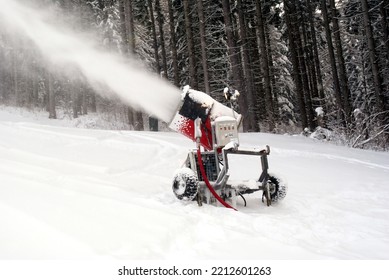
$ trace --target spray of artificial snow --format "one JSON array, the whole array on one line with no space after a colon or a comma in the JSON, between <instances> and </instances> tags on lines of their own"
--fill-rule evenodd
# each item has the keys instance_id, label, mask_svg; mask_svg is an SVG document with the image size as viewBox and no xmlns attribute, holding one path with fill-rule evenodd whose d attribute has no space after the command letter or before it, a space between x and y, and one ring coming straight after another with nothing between
<instances>
[{"instance_id":1,"label":"spray of artificial snow","mask_svg":"<svg viewBox=\"0 0 389 280\"><path fill-rule=\"evenodd\" d=\"M68 32L61 30L46 22L40 12L30 7L25 6L15 0L0 0L1 7L0 12L0 17L10 26L18 29L30 38L41 50L44 55L53 63L58 65L76 67L80 69L92 86L101 85L108 88L125 102L135 109L139 109L164 121L169 122L172 118L180 101L180 94L179 90L167 82L151 74L144 70L136 63L125 63L122 58L113 55L97 49L87 42Z\"/></svg>"}]
</instances>

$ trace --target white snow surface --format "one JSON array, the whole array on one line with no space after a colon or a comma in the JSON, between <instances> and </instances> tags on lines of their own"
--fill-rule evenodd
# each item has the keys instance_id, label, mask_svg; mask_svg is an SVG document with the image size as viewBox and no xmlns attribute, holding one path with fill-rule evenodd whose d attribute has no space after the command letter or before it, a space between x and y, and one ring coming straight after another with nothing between
<instances>
[{"instance_id":1,"label":"white snow surface","mask_svg":"<svg viewBox=\"0 0 389 280\"><path fill-rule=\"evenodd\" d=\"M248 206L239 201L239 211L208 205L199 208L196 203L177 201L171 187L173 173L181 165L194 144L183 136L174 132L143 132L98 130L75 128L58 125L59 121L31 119L0 109L0 259L161 259L333 259L389 259L389 153L352 149L321 142L300 136L289 136L255 133L240 135L241 146L260 147L268 144L272 147L269 159L270 169L288 182L289 192L281 203L267 207L261 201L259 192L247 198ZM249 161L245 159L234 167L234 173L242 175L250 169Z\"/></svg>"}]
</instances>

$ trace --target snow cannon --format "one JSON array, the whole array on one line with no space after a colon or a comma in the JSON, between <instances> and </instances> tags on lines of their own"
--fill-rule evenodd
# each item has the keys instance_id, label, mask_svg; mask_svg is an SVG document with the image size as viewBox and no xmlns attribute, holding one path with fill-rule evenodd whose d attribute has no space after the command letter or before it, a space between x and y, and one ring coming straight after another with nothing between
<instances>
[{"instance_id":1,"label":"snow cannon","mask_svg":"<svg viewBox=\"0 0 389 280\"><path fill-rule=\"evenodd\" d=\"M218 102L210 96L203 92L197 91L192 89L187 85L183 90L181 104L179 105L179 109L173 119L170 123L169 127L196 142L196 137L195 122L198 118L201 122L198 128L201 130L200 145L208 151L212 151L214 147L215 141L213 138L214 134L212 132L212 124L218 117L224 117L224 121L228 116L233 123L229 127L237 136L237 130L242 120L242 116L230 108ZM221 118L219 120L221 123Z\"/></svg>"},{"instance_id":2,"label":"snow cannon","mask_svg":"<svg viewBox=\"0 0 389 280\"><path fill-rule=\"evenodd\" d=\"M203 92L194 90L187 86L183 90L181 102L177 111L170 123L169 127L189 138L196 143L196 149L190 150L181 168L176 171L173 178L172 187L174 195L180 200L189 201L196 201L200 207L203 203L220 205L237 210L238 198L242 199L244 206L248 205L245 195L250 195L260 191L262 192L261 200L268 206L283 199L286 195L287 187L279 178L269 173L268 157L270 153L270 148L267 144L264 148L240 149L238 130L242 122L242 116L234 110L234 103L240 95L238 91L228 88L224 88L224 94L231 107L222 104ZM259 170L257 178L248 178L244 180L230 180L230 156L250 156L259 158Z\"/></svg>"}]
</instances>

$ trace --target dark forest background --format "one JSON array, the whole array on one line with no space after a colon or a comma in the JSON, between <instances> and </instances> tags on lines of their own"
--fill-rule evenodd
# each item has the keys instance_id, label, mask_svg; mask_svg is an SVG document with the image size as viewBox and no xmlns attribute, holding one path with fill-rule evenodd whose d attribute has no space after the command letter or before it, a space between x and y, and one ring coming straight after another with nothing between
<instances>
[{"instance_id":1,"label":"dark forest background","mask_svg":"<svg viewBox=\"0 0 389 280\"><path fill-rule=\"evenodd\" d=\"M49 9L58 16L58 25L63 21L79 34L93 31L102 49L122 55L123 59L134 55L145 63L149 69L178 87L188 84L193 88L206 92L222 103L223 88L227 86L240 90L239 111L244 115L243 130L247 132L302 133L321 139L339 141L352 147L388 150L389 143L389 0L219 0L25 0L43 9ZM134 131L148 129L148 116L141 112L137 112L113 98L105 98L98 96L83 77L71 78L62 74L61 70L50 67L43 55L26 38L15 36L0 23L0 104L15 106L46 109L50 118L57 118L57 111L66 112L72 119L92 112L114 114L125 120Z\"/></svg>"}]
</instances>

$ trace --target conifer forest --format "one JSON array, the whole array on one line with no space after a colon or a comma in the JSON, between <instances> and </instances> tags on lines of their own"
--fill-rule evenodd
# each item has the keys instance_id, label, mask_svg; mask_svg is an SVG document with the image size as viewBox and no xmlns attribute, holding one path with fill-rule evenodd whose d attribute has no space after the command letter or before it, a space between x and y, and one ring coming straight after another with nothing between
<instances>
[{"instance_id":1,"label":"conifer forest","mask_svg":"<svg viewBox=\"0 0 389 280\"><path fill-rule=\"evenodd\" d=\"M238 90L240 94L236 107L243 116L243 132L260 132L302 134L324 140L334 141L355 148L389 150L389 0L27 0L9 0L20 2L51 14L50 23L60 28L68 28L75 34L93 43L99 49L116 55L125 61L134 56L145 65L147 69L178 88L189 85L193 88L207 93L220 102L224 102L223 89L229 87ZM0 106L10 106L46 110L48 118L58 118L60 114L73 118L89 114L110 114L125 122L134 130L148 130L155 120L146 113L131 107L112 95L100 95L78 69L64 69L49 62L45 54L26 36L19 34L2 21L0 16Z\"/></svg>"}]
</instances>

